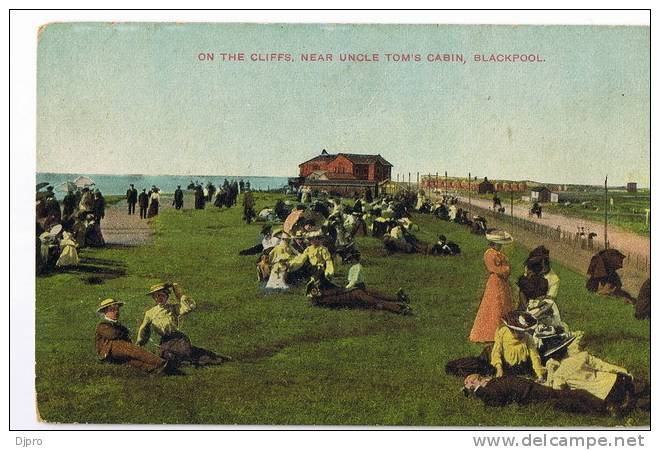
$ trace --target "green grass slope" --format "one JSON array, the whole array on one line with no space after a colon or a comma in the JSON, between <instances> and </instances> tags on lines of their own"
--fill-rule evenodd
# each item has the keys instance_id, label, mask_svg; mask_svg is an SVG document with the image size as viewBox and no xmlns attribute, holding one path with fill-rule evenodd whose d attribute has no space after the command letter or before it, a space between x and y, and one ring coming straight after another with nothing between
<instances>
[{"instance_id":1,"label":"green grass slope","mask_svg":"<svg viewBox=\"0 0 660 450\"><path fill-rule=\"evenodd\" d=\"M414 316L399 316L379 311L331 310L310 306L299 287L286 294L263 296L256 283L255 256L237 257L238 250L253 245L261 225L241 223L241 209L221 210L213 208L202 211L167 211L157 219L154 243L145 247L85 250L86 266L76 271L37 278L36 321L36 384L39 413L44 421L61 423L282 424L460 426L594 426L649 425L650 414L638 412L626 419L603 418L563 414L540 405L486 409L478 400L464 398L460 391L462 380L444 374L444 365L449 359L478 354L482 348L467 341L486 278L482 257L486 242L462 227L420 216L421 238L431 243L440 231L462 245L463 256L450 258L398 255L386 257L379 240L359 237L368 286L392 293L401 286L410 294ZM212 368L186 368L186 377L147 377L130 368L98 362L93 349L93 331L98 320L94 312L100 298L113 297L125 301L121 321L135 333L145 311L153 302L145 293L149 285L166 280L179 282L198 302L198 309L185 318L181 327L197 345L234 356L235 362ZM637 377L650 377L650 323L634 320L630 307L616 300L593 295L584 290L585 277L559 265L554 266L562 282L558 301L563 317L573 329L585 331L584 345L594 354L631 370ZM514 266L511 281L520 275L526 250L514 245L506 250ZM104 284L90 285L83 281L92 274L83 271L91 265L103 271ZM273 196L258 194L258 206L274 203ZM345 277L349 266L339 266L339 277Z\"/></svg>"}]
</instances>

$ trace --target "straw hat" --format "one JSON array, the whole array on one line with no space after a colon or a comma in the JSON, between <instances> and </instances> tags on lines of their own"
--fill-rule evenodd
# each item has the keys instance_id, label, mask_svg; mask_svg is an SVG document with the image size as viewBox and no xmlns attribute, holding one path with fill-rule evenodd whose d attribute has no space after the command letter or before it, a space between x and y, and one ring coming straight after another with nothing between
<instances>
[{"instance_id":1,"label":"straw hat","mask_svg":"<svg viewBox=\"0 0 660 450\"><path fill-rule=\"evenodd\" d=\"M120 301L110 298L101 301L97 310L98 313L102 313L108 308L115 305L120 306L122 306L124 303Z\"/></svg>"},{"instance_id":2,"label":"straw hat","mask_svg":"<svg viewBox=\"0 0 660 450\"><path fill-rule=\"evenodd\" d=\"M320 230L315 230L317 231L313 231L306 233L305 232L305 237L309 239L319 239L323 237L323 236Z\"/></svg>"},{"instance_id":3,"label":"straw hat","mask_svg":"<svg viewBox=\"0 0 660 450\"><path fill-rule=\"evenodd\" d=\"M61 232L63 228L61 224L55 224L49 231L49 236L52 237L56 237Z\"/></svg>"},{"instance_id":4,"label":"straw hat","mask_svg":"<svg viewBox=\"0 0 660 450\"><path fill-rule=\"evenodd\" d=\"M508 232L501 230L496 230L491 233L486 233L486 239L491 242L497 244L509 244L513 242L513 238Z\"/></svg>"},{"instance_id":5,"label":"straw hat","mask_svg":"<svg viewBox=\"0 0 660 450\"><path fill-rule=\"evenodd\" d=\"M170 287L170 283L157 283L159 284L152 285L149 290L149 292L145 295L150 295L156 293L156 292L165 291L169 292Z\"/></svg>"}]
</instances>

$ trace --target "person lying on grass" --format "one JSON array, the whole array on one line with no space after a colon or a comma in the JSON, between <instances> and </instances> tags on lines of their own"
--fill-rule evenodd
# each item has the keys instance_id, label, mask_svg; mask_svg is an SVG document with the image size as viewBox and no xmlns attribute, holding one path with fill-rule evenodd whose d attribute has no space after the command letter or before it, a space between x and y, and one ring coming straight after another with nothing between
<instances>
[{"instance_id":1,"label":"person lying on grass","mask_svg":"<svg viewBox=\"0 0 660 450\"><path fill-rule=\"evenodd\" d=\"M231 358L217 354L209 350L192 346L189 337L179 330L180 318L195 309L196 305L193 299L184 294L182 288L176 283L160 283L152 286L147 294L152 297L156 305L147 311L138 332L137 345L144 346L149 340L152 329L160 336L159 348L161 357L177 365L184 363L190 363L196 367L206 365L215 365L231 360ZM168 303L171 288L179 303Z\"/></svg>"},{"instance_id":2,"label":"person lying on grass","mask_svg":"<svg viewBox=\"0 0 660 450\"><path fill-rule=\"evenodd\" d=\"M312 277L306 287L306 293L314 305L335 308L355 308L384 310L405 315L412 314L408 296L402 289L397 290L396 296L387 295L367 288L365 283L359 253L353 257L354 264L349 270L348 285L344 288L328 283L323 283L317 278Z\"/></svg>"},{"instance_id":3,"label":"person lying on grass","mask_svg":"<svg viewBox=\"0 0 660 450\"><path fill-rule=\"evenodd\" d=\"M514 403L524 405L532 403L562 411L581 414L603 415L610 414L614 416L620 416L628 412L621 404L610 404L584 390L557 390L543 385L522 377L516 376L491 377L476 374L472 374L465 377L463 391L466 396L473 395L482 401L487 407L502 407Z\"/></svg>"}]
</instances>

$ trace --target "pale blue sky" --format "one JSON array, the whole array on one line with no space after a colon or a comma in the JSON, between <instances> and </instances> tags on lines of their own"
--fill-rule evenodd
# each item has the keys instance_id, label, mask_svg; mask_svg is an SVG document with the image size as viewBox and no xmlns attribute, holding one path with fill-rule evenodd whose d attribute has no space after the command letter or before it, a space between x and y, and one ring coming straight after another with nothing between
<instances>
[{"instance_id":1,"label":"pale blue sky","mask_svg":"<svg viewBox=\"0 0 660 450\"><path fill-rule=\"evenodd\" d=\"M647 27L484 26L171 24L52 24L40 34L38 57L38 86L37 167L40 172L259 175L296 176L298 163L317 155L324 147L331 152L380 153L394 165L393 173L448 171L450 175L472 175L553 182L601 183L607 172L613 185L635 180L646 186L650 181L649 116L649 31ZM381 53L463 53L468 63L307 63L298 61L303 52L338 53L355 52ZM220 63L217 53L222 52L290 52L295 62ZM473 53L539 53L547 62L539 64L474 63ZM198 62L198 52L216 52L215 62Z\"/></svg>"}]
</instances>

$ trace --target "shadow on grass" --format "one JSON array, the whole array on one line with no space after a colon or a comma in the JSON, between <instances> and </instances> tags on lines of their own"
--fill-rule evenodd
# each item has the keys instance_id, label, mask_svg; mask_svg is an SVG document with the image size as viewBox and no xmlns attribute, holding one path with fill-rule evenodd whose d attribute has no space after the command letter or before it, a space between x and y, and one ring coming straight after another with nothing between
<instances>
[{"instance_id":1,"label":"shadow on grass","mask_svg":"<svg viewBox=\"0 0 660 450\"><path fill-rule=\"evenodd\" d=\"M60 274L71 274L82 275L81 280L87 284L103 284L106 280L115 279L126 275L126 264L120 261L89 257L82 257L78 266L74 266L62 268L57 268L51 271L41 274L40 277L48 278Z\"/></svg>"},{"instance_id":2,"label":"shadow on grass","mask_svg":"<svg viewBox=\"0 0 660 450\"><path fill-rule=\"evenodd\" d=\"M382 333L383 329L379 327L367 327L357 330L350 330L344 333L329 333L327 329L317 334L313 333L303 334L280 340L264 347L251 349L245 352L237 354L233 356L234 361L242 363L254 363L272 357L287 348L302 344L316 344L340 339L365 337ZM414 324L410 323L390 331L400 331L406 328L412 328ZM347 309L344 311L348 314L357 312L357 310Z\"/></svg>"},{"instance_id":3,"label":"shadow on grass","mask_svg":"<svg viewBox=\"0 0 660 450\"><path fill-rule=\"evenodd\" d=\"M135 243L106 243L104 249L127 249L139 247L143 246L149 243L149 238L142 240L136 240ZM154 232L153 235L158 234Z\"/></svg>"}]
</instances>

